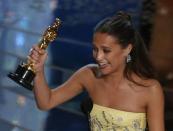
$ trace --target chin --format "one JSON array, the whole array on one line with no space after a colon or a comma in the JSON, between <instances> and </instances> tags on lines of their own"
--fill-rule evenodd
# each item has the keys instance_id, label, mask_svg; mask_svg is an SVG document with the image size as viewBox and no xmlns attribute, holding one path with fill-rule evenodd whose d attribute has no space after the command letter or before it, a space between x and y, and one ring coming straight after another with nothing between
<instances>
[{"instance_id":1,"label":"chin","mask_svg":"<svg viewBox=\"0 0 173 131\"><path fill-rule=\"evenodd\" d=\"M101 69L101 74L104 76L109 75L111 72L110 71L102 70Z\"/></svg>"}]
</instances>

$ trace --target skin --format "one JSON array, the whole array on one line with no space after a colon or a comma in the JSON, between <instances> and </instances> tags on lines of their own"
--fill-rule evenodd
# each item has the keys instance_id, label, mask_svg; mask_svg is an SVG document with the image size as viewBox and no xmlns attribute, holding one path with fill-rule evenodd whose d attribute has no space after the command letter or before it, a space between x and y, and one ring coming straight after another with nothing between
<instances>
[{"instance_id":1,"label":"skin","mask_svg":"<svg viewBox=\"0 0 173 131\"><path fill-rule=\"evenodd\" d=\"M66 82L55 89L50 89L47 84L45 79L44 72L44 64L47 57L47 53L43 50L39 50L37 46L33 47L27 60L34 62L34 68L36 71L36 76L34 80L34 92L37 104L39 108L43 110L47 110L52 108L67 101L80 93L84 90L87 90L94 104L95 103L104 106L130 112L143 112L147 113L147 119L150 131L164 131L164 100L162 88L158 81L150 79L146 80L143 79L134 74L131 75L135 81L146 86L140 86L130 81L123 76L123 72L126 64L126 57L130 52L132 48L131 44L128 45L128 47L123 49L119 44L117 39L105 33L95 33L93 39L93 56L98 64L96 65L93 64L83 67L74 73Z\"/></svg>"}]
</instances>

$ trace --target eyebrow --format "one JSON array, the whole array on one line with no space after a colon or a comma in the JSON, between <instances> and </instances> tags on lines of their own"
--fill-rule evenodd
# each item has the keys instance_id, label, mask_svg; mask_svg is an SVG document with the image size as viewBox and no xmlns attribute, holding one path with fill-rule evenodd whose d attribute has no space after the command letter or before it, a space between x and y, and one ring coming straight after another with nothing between
<instances>
[{"instance_id":1,"label":"eyebrow","mask_svg":"<svg viewBox=\"0 0 173 131\"><path fill-rule=\"evenodd\" d=\"M100 46L103 48L110 49L111 47L106 46L102 45Z\"/></svg>"},{"instance_id":2,"label":"eyebrow","mask_svg":"<svg viewBox=\"0 0 173 131\"><path fill-rule=\"evenodd\" d=\"M106 48L112 48L107 46L106 46L103 44L99 47ZM96 44L93 43L92 45L93 47L97 47Z\"/></svg>"}]
</instances>

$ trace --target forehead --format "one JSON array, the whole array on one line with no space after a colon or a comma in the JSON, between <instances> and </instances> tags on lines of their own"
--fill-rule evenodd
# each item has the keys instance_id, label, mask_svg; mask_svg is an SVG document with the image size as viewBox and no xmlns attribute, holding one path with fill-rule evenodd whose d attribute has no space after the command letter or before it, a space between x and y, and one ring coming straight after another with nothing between
<instances>
[{"instance_id":1,"label":"forehead","mask_svg":"<svg viewBox=\"0 0 173 131\"><path fill-rule=\"evenodd\" d=\"M93 39L93 44L97 46L102 45L109 46L113 46L120 45L118 41L118 38L115 37L106 33L95 33Z\"/></svg>"}]
</instances>

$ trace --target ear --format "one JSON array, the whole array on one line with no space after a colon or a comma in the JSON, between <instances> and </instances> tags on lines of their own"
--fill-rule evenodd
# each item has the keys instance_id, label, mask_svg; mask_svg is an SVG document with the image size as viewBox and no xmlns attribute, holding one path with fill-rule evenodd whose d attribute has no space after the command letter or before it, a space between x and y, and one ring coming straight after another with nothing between
<instances>
[{"instance_id":1,"label":"ear","mask_svg":"<svg viewBox=\"0 0 173 131\"><path fill-rule=\"evenodd\" d=\"M124 50L125 56L127 56L131 51L133 47L132 44L128 44L128 45Z\"/></svg>"}]
</instances>

